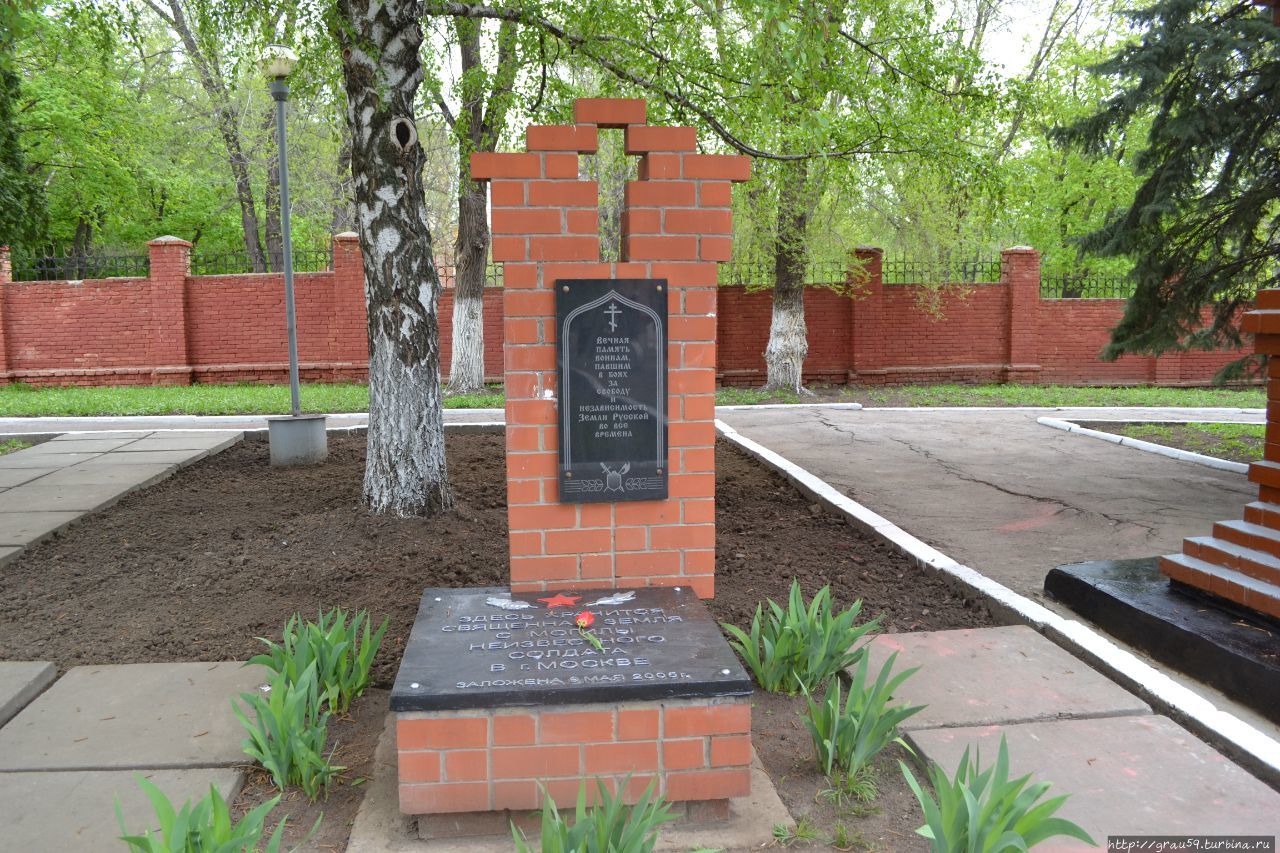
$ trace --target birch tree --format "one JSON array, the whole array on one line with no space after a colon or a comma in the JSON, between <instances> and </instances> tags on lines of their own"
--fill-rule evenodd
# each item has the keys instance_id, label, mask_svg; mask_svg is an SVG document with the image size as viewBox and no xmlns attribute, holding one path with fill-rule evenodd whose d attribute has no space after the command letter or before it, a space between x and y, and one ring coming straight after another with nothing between
<instances>
[{"instance_id":1,"label":"birch tree","mask_svg":"<svg viewBox=\"0 0 1280 853\"><path fill-rule=\"evenodd\" d=\"M434 261L422 179L424 156L415 118L416 99L424 77L419 51L423 40L421 4L415 0L336 0L329 18L330 30L341 51L358 228L364 260L369 340L369 413L364 500L373 512L409 516L436 514L454 505L445 460L437 310L440 285Z\"/></svg>"}]
</instances>

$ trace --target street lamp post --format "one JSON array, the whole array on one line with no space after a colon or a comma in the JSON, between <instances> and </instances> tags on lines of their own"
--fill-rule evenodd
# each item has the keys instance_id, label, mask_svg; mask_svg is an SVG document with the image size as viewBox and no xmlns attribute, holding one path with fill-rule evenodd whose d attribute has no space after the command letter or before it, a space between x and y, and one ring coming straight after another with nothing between
<instances>
[{"instance_id":1,"label":"street lamp post","mask_svg":"<svg viewBox=\"0 0 1280 853\"><path fill-rule=\"evenodd\" d=\"M276 135L279 171L283 266L291 400L291 414L286 418L268 418L271 458L272 465L304 464L322 461L327 455L324 415L304 416L301 411L292 248L285 119L285 107L289 94L288 77L297 61L296 55L288 46L273 44L266 47L262 67L269 80L269 89L276 104Z\"/></svg>"}]
</instances>

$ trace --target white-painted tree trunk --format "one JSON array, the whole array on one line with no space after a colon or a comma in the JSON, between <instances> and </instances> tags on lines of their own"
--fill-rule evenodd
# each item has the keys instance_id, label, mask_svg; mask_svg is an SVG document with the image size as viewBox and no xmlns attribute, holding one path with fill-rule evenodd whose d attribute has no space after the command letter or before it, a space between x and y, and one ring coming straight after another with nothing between
<instances>
[{"instance_id":1,"label":"white-painted tree trunk","mask_svg":"<svg viewBox=\"0 0 1280 853\"><path fill-rule=\"evenodd\" d=\"M421 177L424 159L414 120L415 96L423 78L418 52L422 41L421 4L415 0L336 0L337 11L331 32L341 47L352 144L352 165L357 223L364 260L370 349L369 372L370 406L364 499L371 511L412 517L442 512L453 505L445 461L437 309L440 286L434 262Z\"/></svg>"},{"instance_id":2,"label":"white-painted tree trunk","mask_svg":"<svg viewBox=\"0 0 1280 853\"><path fill-rule=\"evenodd\" d=\"M800 394L807 393L802 384L803 364L808 352L807 335L803 304L803 284L792 293L782 293L775 286L769 338L764 354L766 363L766 391L788 391Z\"/></svg>"},{"instance_id":3,"label":"white-painted tree trunk","mask_svg":"<svg viewBox=\"0 0 1280 853\"><path fill-rule=\"evenodd\" d=\"M777 219L777 241L775 247L775 277L770 334L764 355L766 363L766 390L809 394L802 386L803 365L808 350L803 297L807 251L806 246L808 214L806 185L809 167L803 161L785 166L779 196Z\"/></svg>"},{"instance_id":4,"label":"white-painted tree trunk","mask_svg":"<svg viewBox=\"0 0 1280 853\"><path fill-rule=\"evenodd\" d=\"M481 294L463 294L460 285L455 292L452 318L453 340L450 375L446 393L453 394L468 394L484 392L483 288Z\"/></svg>"},{"instance_id":5,"label":"white-painted tree trunk","mask_svg":"<svg viewBox=\"0 0 1280 853\"><path fill-rule=\"evenodd\" d=\"M457 238L455 244L456 270L452 324L453 342L449 380L446 394L470 394L484 391L484 353L483 306L485 275L490 237L487 219L486 184L471 181L468 166L465 162L460 166L459 217Z\"/></svg>"}]
</instances>

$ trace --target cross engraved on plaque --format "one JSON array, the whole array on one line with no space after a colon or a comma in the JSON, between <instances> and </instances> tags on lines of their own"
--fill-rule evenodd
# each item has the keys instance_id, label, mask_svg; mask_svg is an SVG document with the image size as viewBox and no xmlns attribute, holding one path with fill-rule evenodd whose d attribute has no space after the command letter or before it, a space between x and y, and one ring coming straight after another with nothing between
<instances>
[{"instance_id":1,"label":"cross engraved on plaque","mask_svg":"<svg viewBox=\"0 0 1280 853\"><path fill-rule=\"evenodd\" d=\"M559 439L559 493L561 502L605 502L666 499L667 495L667 286L665 280L619 279L563 279L556 282L559 386L558 427Z\"/></svg>"}]
</instances>

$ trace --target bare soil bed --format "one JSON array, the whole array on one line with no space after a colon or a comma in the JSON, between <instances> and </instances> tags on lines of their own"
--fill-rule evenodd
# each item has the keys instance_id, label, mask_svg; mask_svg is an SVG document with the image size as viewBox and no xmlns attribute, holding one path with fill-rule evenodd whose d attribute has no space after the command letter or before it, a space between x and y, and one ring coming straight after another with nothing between
<instances>
[{"instance_id":1,"label":"bare soil bed","mask_svg":"<svg viewBox=\"0 0 1280 853\"><path fill-rule=\"evenodd\" d=\"M391 623L375 670L376 690L357 704L350 719L332 724L346 783L356 782L370 772L374 742L381 731L386 699L423 587L502 585L508 575L501 435L450 434L447 449L458 509L443 518L408 520L369 516L359 505L365 438L356 434L330 436L330 460L314 468L271 469L266 441L247 441L198 464L39 545L0 572L0 659L51 659L62 669L84 664L192 660L243 660L261 650L255 636L276 637L292 612L312 615L327 607L364 608ZM838 606L862 598L866 617L882 615L884 632L976 627L994 624L984 606L965 598L888 547L811 504L782 479L723 442L717 449L717 597L709 604L716 618L746 626L759 601L785 598L792 577L798 577L807 595L829 583ZM910 833L920 821L909 792L892 764L883 773L878 811L859 817L841 816L841 808L815 797L825 782L812 768L812 746L796 714L803 700L761 695L754 726L762 760L793 813L807 812L828 837L837 820L884 849L908 849ZM304 833L322 808L327 814L312 849L342 849L363 789L347 784L336 786L327 804L308 806L294 794L286 798L291 823ZM270 796L261 778L251 778L241 805Z\"/></svg>"}]
</instances>

